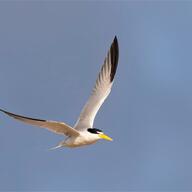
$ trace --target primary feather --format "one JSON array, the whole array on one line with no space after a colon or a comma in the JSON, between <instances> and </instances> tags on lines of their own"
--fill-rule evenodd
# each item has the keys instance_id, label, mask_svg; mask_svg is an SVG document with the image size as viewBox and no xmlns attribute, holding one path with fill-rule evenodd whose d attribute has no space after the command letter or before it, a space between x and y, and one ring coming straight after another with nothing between
<instances>
[{"instance_id":1,"label":"primary feather","mask_svg":"<svg viewBox=\"0 0 192 192\"><path fill-rule=\"evenodd\" d=\"M64 135L69 136L78 136L79 134L79 132L63 122L52 121L39 119L32 118L15 114L1 109L0 110L1 111L10 116L18 120L28 124L44 128L46 128L51 131L55 133Z\"/></svg>"},{"instance_id":2,"label":"primary feather","mask_svg":"<svg viewBox=\"0 0 192 192\"><path fill-rule=\"evenodd\" d=\"M93 126L94 120L97 113L99 109L109 94L111 90L118 63L119 51L117 38L115 37L105 60L97 79L93 90L91 95L80 114L79 118L76 123L74 127L75 129L80 130L87 128L92 128Z\"/></svg>"}]
</instances>

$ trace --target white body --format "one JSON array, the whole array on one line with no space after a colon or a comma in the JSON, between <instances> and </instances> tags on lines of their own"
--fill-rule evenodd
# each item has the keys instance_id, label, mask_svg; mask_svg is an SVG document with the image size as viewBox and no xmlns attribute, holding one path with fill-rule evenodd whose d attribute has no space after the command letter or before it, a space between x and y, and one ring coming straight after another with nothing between
<instances>
[{"instance_id":1,"label":"white body","mask_svg":"<svg viewBox=\"0 0 192 192\"><path fill-rule=\"evenodd\" d=\"M96 134L92 134L86 131L83 131L83 133L82 131L78 137L67 137L64 142L59 143L59 146L63 147L61 146L73 147L71 148L82 146L88 145L96 143L99 139L102 139Z\"/></svg>"}]
</instances>

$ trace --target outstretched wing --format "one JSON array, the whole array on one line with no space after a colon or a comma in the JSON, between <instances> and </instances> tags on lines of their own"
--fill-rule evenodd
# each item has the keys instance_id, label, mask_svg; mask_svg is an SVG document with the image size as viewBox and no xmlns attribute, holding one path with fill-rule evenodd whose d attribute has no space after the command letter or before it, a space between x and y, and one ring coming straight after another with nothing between
<instances>
[{"instance_id":1,"label":"outstretched wing","mask_svg":"<svg viewBox=\"0 0 192 192\"><path fill-rule=\"evenodd\" d=\"M111 90L118 63L118 58L119 54L118 43L117 38L115 37L109 50L107 56L104 61L104 63L99 74L95 85L91 95L88 101L81 112L79 118L76 123L74 127L75 129L80 130L88 128L92 128L93 126L94 119L99 109L109 94Z\"/></svg>"},{"instance_id":2,"label":"outstretched wing","mask_svg":"<svg viewBox=\"0 0 192 192\"><path fill-rule=\"evenodd\" d=\"M51 131L55 133L70 136L78 136L79 134L79 132L68 125L62 122L51 121L39 119L32 118L19 115L0 109L0 111L8 115L13 118L28 124L44 128L46 128Z\"/></svg>"}]
</instances>

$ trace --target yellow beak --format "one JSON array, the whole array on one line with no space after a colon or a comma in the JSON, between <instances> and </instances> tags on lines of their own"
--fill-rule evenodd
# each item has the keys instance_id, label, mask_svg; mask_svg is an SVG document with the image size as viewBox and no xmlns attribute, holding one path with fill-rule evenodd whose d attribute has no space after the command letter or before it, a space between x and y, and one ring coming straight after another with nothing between
<instances>
[{"instance_id":1,"label":"yellow beak","mask_svg":"<svg viewBox=\"0 0 192 192\"><path fill-rule=\"evenodd\" d=\"M106 140L110 141L114 140L113 139L103 133L99 134L99 137Z\"/></svg>"}]
</instances>

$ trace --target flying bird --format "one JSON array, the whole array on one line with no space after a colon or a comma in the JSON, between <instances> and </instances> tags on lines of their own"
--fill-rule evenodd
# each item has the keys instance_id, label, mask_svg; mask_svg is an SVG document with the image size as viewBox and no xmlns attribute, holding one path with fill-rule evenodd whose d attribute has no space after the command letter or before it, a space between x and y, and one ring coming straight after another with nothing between
<instances>
[{"instance_id":1,"label":"flying bird","mask_svg":"<svg viewBox=\"0 0 192 192\"><path fill-rule=\"evenodd\" d=\"M61 141L56 147L50 148L53 149L64 147L78 147L82 146L96 143L98 140L103 139L111 141L113 139L108 136L101 130L93 127L94 120L97 113L99 109L109 94L111 90L114 80L118 63L119 52L118 43L116 35L113 41L102 66L94 87L90 96L87 102L83 108L77 121L73 127L70 126L63 122L52 121L39 119L23 116L6 111L7 110L0 109L0 111L15 119L31 125L37 126L42 128L46 128L54 133L63 135L67 136L64 141Z\"/></svg>"}]
</instances>

